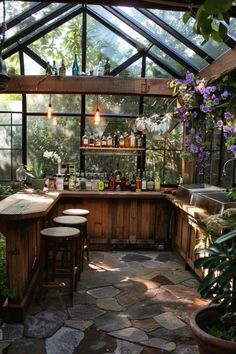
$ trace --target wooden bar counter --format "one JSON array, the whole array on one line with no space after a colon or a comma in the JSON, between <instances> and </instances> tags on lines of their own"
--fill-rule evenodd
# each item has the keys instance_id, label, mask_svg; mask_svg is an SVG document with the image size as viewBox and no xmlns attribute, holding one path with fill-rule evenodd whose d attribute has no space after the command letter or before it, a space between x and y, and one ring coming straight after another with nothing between
<instances>
[{"instance_id":1,"label":"wooden bar counter","mask_svg":"<svg viewBox=\"0 0 236 354\"><path fill-rule=\"evenodd\" d=\"M37 290L39 256L40 252L40 230L45 227L52 226L52 220L54 216L61 215L64 209L81 207L90 210L88 221L88 232L90 237L91 249L116 249L123 246L140 247L144 248L157 247L169 242L170 236L170 221L172 217L173 206L164 193L158 192L92 192L88 191L72 192L47 192L38 194L26 191L19 192L5 199L0 202L0 231L6 238L6 247L9 287L14 294L14 299L5 301L2 313L4 321L20 321L24 318L25 310L32 296L33 291Z\"/></svg>"}]
</instances>

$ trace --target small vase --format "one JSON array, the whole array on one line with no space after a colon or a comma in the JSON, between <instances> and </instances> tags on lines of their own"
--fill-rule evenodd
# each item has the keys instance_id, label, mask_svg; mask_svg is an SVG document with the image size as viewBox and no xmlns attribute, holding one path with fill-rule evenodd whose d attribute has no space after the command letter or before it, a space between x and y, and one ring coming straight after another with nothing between
<instances>
[{"instance_id":1,"label":"small vase","mask_svg":"<svg viewBox=\"0 0 236 354\"><path fill-rule=\"evenodd\" d=\"M45 183L46 179L44 178L32 178L32 185L33 189L34 189L37 190L35 189L43 190L45 186Z\"/></svg>"},{"instance_id":2,"label":"small vase","mask_svg":"<svg viewBox=\"0 0 236 354\"><path fill-rule=\"evenodd\" d=\"M58 162L58 170L57 174L60 175L61 175L61 162Z\"/></svg>"}]
</instances>

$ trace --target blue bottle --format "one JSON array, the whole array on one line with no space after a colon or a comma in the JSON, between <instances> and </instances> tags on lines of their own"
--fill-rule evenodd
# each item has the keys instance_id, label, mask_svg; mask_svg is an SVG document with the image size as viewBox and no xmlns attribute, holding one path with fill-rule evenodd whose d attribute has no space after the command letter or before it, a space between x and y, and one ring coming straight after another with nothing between
<instances>
[{"instance_id":1,"label":"blue bottle","mask_svg":"<svg viewBox=\"0 0 236 354\"><path fill-rule=\"evenodd\" d=\"M78 76L79 74L79 68L77 60L77 56L75 53L73 57L72 70L72 75L74 76Z\"/></svg>"}]
</instances>

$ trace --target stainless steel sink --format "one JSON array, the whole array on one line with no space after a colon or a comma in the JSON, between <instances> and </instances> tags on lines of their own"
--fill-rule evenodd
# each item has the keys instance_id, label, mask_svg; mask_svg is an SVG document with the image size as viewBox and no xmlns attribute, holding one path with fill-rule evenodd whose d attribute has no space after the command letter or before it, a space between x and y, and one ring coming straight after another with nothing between
<instances>
[{"instance_id":1,"label":"stainless steel sink","mask_svg":"<svg viewBox=\"0 0 236 354\"><path fill-rule=\"evenodd\" d=\"M198 194L196 199L195 206L196 206L200 207L208 211L208 213L212 214L222 214L226 209L231 208L236 208L236 201L231 201L227 195L227 192L214 192L210 193L200 193Z\"/></svg>"},{"instance_id":2,"label":"stainless steel sink","mask_svg":"<svg viewBox=\"0 0 236 354\"><path fill-rule=\"evenodd\" d=\"M216 186L203 183L201 184L183 184L178 186L178 188L177 195L183 198L190 204L195 204L198 192L199 193L207 193L220 192L224 192L227 190L224 188L218 187Z\"/></svg>"}]
</instances>

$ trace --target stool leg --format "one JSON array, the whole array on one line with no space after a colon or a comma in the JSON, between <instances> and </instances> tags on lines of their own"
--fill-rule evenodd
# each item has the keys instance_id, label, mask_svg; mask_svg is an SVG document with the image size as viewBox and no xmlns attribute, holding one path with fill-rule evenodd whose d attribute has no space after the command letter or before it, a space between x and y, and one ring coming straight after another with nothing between
<instances>
[{"instance_id":1,"label":"stool leg","mask_svg":"<svg viewBox=\"0 0 236 354\"><path fill-rule=\"evenodd\" d=\"M85 233L86 247L86 254L87 262L90 262L89 253L89 239L87 231L87 224L86 222L85 229Z\"/></svg>"},{"instance_id":2,"label":"stool leg","mask_svg":"<svg viewBox=\"0 0 236 354\"><path fill-rule=\"evenodd\" d=\"M70 287L69 285L70 293L70 305L72 308L73 304L73 298L75 286L76 276L76 270L75 266L76 258L76 239L72 239L70 243L70 256L71 260L70 261Z\"/></svg>"}]
</instances>

